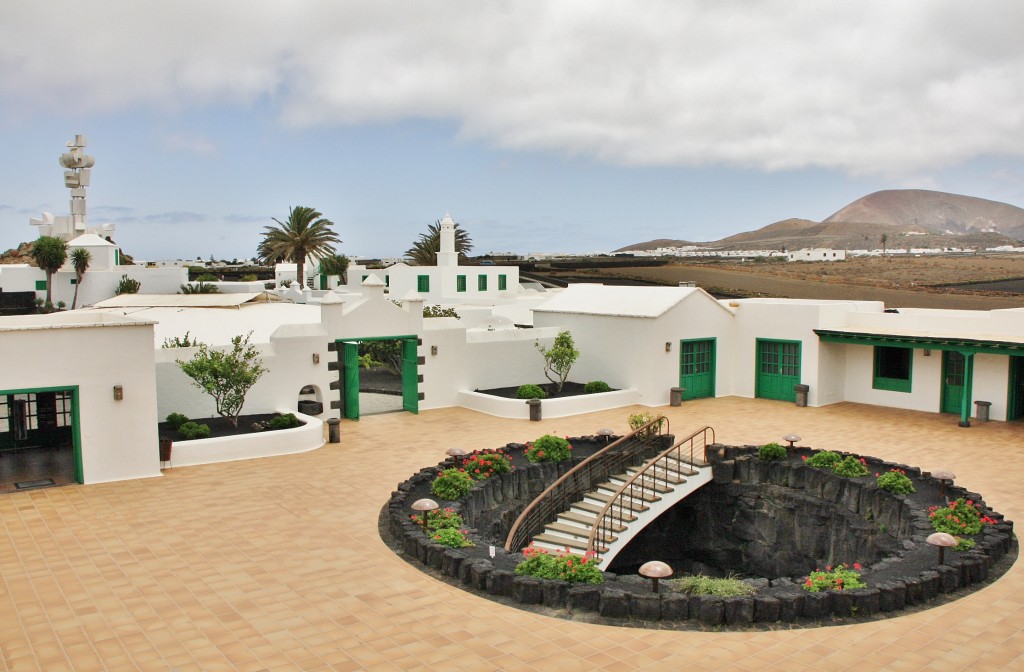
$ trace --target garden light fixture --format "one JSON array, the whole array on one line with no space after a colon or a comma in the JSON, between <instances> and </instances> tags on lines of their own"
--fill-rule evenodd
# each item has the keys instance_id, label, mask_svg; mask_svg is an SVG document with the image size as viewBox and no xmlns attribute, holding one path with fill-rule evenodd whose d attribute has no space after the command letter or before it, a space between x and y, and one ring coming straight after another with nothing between
<instances>
[{"instance_id":1,"label":"garden light fixture","mask_svg":"<svg viewBox=\"0 0 1024 672\"><path fill-rule=\"evenodd\" d=\"M949 471L943 470L932 472L932 477L940 481L940 495L945 501L946 495L946 481L952 482L955 478L955 474Z\"/></svg>"},{"instance_id":2,"label":"garden light fixture","mask_svg":"<svg viewBox=\"0 0 1024 672\"><path fill-rule=\"evenodd\" d=\"M783 440L789 442L789 448L793 448L795 443L796 442L801 440L800 436L794 433L790 433L783 437Z\"/></svg>"},{"instance_id":3,"label":"garden light fixture","mask_svg":"<svg viewBox=\"0 0 1024 672\"><path fill-rule=\"evenodd\" d=\"M659 594L659 588L658 579L670 577L673 573L672 568L664 562L658 561L648 561L639 568L639 574L652 580L654 594Z\"/></svg>"},{"instance_id":4,"label":"garden light fixture","mask_svg":"<svg viewBox=\"0 0 1024 672\"><path fill-rule=\"evenodd\" d=\"M114 400L119 401L123 400L123 385L113 385L113 396Z\"/></svg>"},{"instance_id":5,"label":"garden light fixture","mask_svg":"<svg viewBox=\"0 0 1024 672\"><path fill-rule=\"evenodd\" d=\"M927 543L931 544L938 547L938 565L944 565L944 549L947 547L955 547L959 543L957 538L947 533L937 532L930 535L926 538Z\"/></svg>"},{"instance_id":6,"label":"garden light fixture","mask_svg":"<svg viewBox=\"0 0 1024 672\"><path fill-rule=\"evenodd\" d=\"M460 467L463 459L469 452L460 447L452 447L445 451L445 454L454 459L455 466Z\"/></svg>"},{"instance_id":7,"label":"garden light fixture","mask_svg":"<svg viewBox=\"0 0 1024 672\"><path fill-rule=\"evenodd\" d=\"M596 435L605 438L606 444L610 442L610 437L615 433L609 428L602 428L596 431Z\"/></svg>"},{"instance_id":8,"label":"garden light fixture","mask_svg":"<svg viewBox=\"0 0 1024 672\"><path fill-rule=\"evenodd\" d=\"M439 504L433 500L428 498L424 498L415 501L411 507L414 511L422 512L424 533L429 536L428 527L428 520L429 512L439 509Z\"/></svg>"}]
</instances>

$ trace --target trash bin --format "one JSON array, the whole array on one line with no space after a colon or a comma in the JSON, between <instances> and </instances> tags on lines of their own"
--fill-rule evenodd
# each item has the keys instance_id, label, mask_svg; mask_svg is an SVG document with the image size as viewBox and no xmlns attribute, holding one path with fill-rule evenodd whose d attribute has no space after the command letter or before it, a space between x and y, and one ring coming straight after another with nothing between
<instances>
[{"instance_id":1,"label":"trash bin","mask_svg":"<svg viewBox=\"0 0 1024 672\"><path fill-rule=\"evenodd\" d=\"M539 421L542 419L541 412L541 399L531 399L526 401L526 402L529 407L529 417L530 421Z\"/></svg>"},{"instance_id":2,"label":"trash bin","mask_svg":"<svg viewBox=\"0 0 1024 672\"><path fill-rule=\"evenodd\" d=\"M327 419L328 429L328 441L333 444L340 443L340 419L335 418Z\"/></svg>"},{"instance_id":3,"label":"trash bin","mask_svg":"<svg viewBox=\"0 0 1024 672\"><path fill-rule=\"evenodd\" d=\"M799 407L806 407L808 398L809 386L805 384L797 384L793 386L796 395L795 404Z\"/></svg>"},{"instance_id":4,"label":"trash bin","mask_svg":"<svg viewBox=\"0 0 1024 672\"><path fill-rule=\"evenodd\" d=\"M976 419L980 422L985 422L989 421L990 410L991 402L987 401L982 401L975 401L976 409Z\"/></svg>"},{"instance_id":5,"label":"trash bin","mask_svg":"<svg viewBox=\"0 0 1024 672\"><path fill-rule=\"evenodd\" d=\"M173 444L173 440L168 437L159 437L159 456L160 462L170 462L171 458Z\"/></svg>"},{"instance_id":6,"label":"trash bin","mask_svg":"<svg viewBox=\"0 0 1024 672\"><path fill-rule=\"evenodd\" d=\"M685 388L679 387L671 387L670 390L670 406L677 407L681 405L683 395L685 391Z\"/></svg>"}]
</instances>

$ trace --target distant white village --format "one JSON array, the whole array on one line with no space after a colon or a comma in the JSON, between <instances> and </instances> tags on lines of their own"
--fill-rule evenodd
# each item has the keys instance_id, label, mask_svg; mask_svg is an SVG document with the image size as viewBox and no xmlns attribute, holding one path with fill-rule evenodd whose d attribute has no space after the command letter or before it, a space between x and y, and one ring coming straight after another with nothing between
<instances>
[{"instance_id":1,"label":"distant white village","mask_svg":"<svg viewBox=\"0 0 1024 672\"><path fill-rule=\"evenodd\" d=\"M94 162L78 135L61 158L71 202L68 216L43 215L30 223L40 234L65 239L69 251L88 249L92 261L82 274L69 261L48 280L41 269L27 265L0 265L0 294L31 292L38 302L49 290L60 311L0 318L0 348L8 355L0 383L0 452L28 449L63 451L74 466L74 482L90 483L161 475L158 423L174 412L196 419L215 417L214 402L194 386L179 364L196 354L198 341L216 350L230 350L233 338L248 335L266 371L245 397L245 414L294 413L306 424L281 432L174 443L174 466L313 450L323 446L323 421L358 422L369 399L360 387L359 345L375 341L397 342L401 361L394 410L409 413L454 406L503 417L528 419L531 407L523 400L495 397L480 390L545 382L537 345L550 346L560 332L570 331L580 355L570 374L575 382L605 381L613 391L540 402L544 418L637 405L657 407L704 397L739 396L812 406L849 402L948 414L952 423L1024 419L1024 308L987 311L888 309L881 302L768 299L718 300L697 287L618 287L579 283L560 290L521 281L517 265L463 265L455 248L456 226L450 215L442 218L436 264L427 266L398 262L374 270L354 262L340 278L314 257L299 283L294 262L277 264L274 281L214 282L218 294L180 293L190 283L185 261L122 265L112 226L88 226L85 196ZM853 251L803 250L785 254L792 260L840 260ZM712 251L656 250L643 254L710 255ZM135 293L118 292L126 279L139 283Z\"/></svg>"}]
</instances>

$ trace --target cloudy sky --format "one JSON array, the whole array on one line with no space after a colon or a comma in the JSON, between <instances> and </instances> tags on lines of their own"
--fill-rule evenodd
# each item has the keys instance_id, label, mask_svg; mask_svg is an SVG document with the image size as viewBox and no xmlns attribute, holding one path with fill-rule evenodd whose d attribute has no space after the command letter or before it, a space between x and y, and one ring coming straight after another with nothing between
<instances>
[{"instance_id":1,"label":"cloudy sky","mask_svg":"<svg viewBox=\"0 0 1024 672\"><path fill-rule=\"evenodd\" d=\"M89 224L115 223L121 247L138 258L248 257L254 254L263 227L295 205L314 206L335 222L348 255L399 256L425 227L448 212L470 232L478 251L604 251L658 237L709 241L791 217L821 220L856 198L884 188L928 188L1024 205L1024 3L999 1L888 0L859 2L682 0L464 1L175 0L4 2L0 19L0 250L36 237L27 220L43 211L66 215L68 195L57 158L74 133L84 134L97 161L89 194Z\"/></svg>"}]
</instances>

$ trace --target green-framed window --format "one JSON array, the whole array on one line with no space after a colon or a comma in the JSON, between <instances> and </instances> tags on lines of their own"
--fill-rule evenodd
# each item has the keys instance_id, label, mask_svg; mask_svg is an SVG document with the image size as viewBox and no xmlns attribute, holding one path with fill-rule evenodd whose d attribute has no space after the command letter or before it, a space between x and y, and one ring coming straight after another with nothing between
<instances>
[{"instance_id":1,"label":"green-framed window","mask_svg":"<svg viewBox=\"0 0 1024 672\"><path fill-rule=\"evenodd\" d=\"M72 286L77 284L77 280L75 278L71 278L70 281L70 285L72 285Z\"/></svg>"},{"instance_id":2,"label":"green-framed window","mask_svg":"<svg viewBox=\"0 0 1024 672\"><path fill-rule=\"evenodd\" d=\"M874 351L873 380L873 388L899 392L911 392L913 349L900 347L875 346Z\"/></svg>"},{"instance_id":3,"label":"green-framed window","mask_svg":"<svg viewBox=\"0 0 1024 672\"><path fill-rule=\"evenodd\" d=\"M480 274L482 275L478 275L478 290L482 292L487 291L488 283L488 276L484 274Z\"/></svg>"},{"instance_id":4,"label":"green-framed window","mask_svg":"<svg viewBox=\"0 0 1024 672\"><path fill-rule=\"evenodd\" d=\"M35 291L45 291L47 288L47 284L45 280L36 280L35 283Z\"/></svg>"},{"instance_id":5,"label":"green-framed window","mask_svg":"<svg viewBox=\"0 0 1024 672\"><path fill-rule=\"evenodd\" d=\"M457 292L467 292L467 279L466 275L457 275Z\"/></svg>"},{"instance_id":6,"label":"green-framed window","mask_svg":"<svg viewBox=\"0 0 1024 672\"><path fill-rule=\"evenodd\" d=\"M498 287L499 291L503 291L507 290L507 275L503 274L498 274Z\"/></svg>"},{"instance_id":7,"label":"green-framed window","mask_svg":"<svg viewBox=\"0 0 1024 672\"><path fill-rule=\"evenodd\" d=\"M421 293L426 293L430 291L430 279L429 275L419 275L417 278L417 291Z\"/></svg>"}]
</instances>

